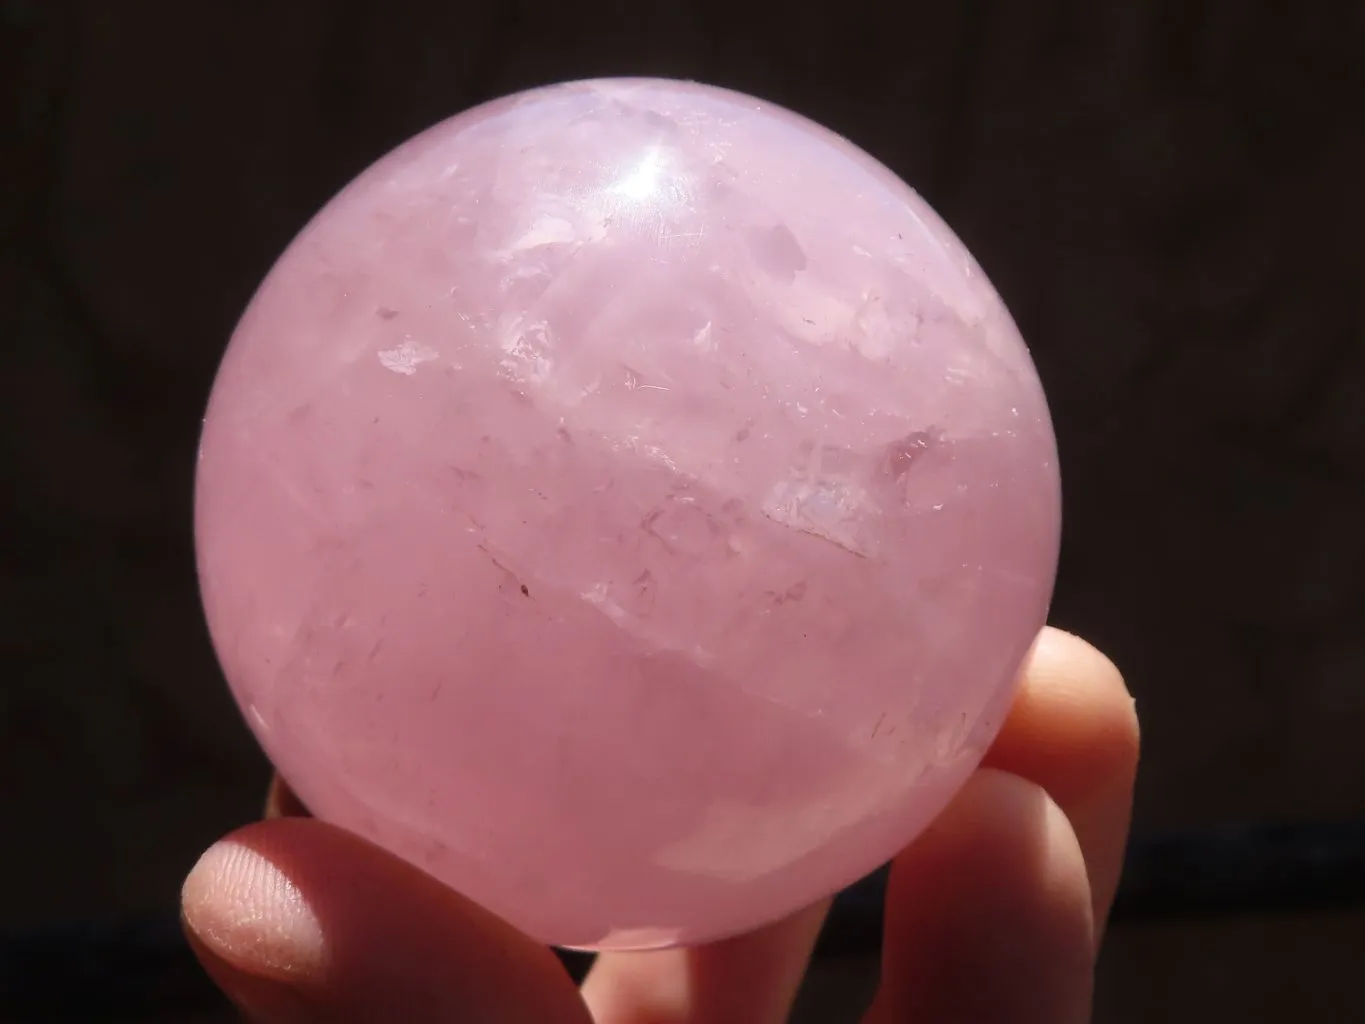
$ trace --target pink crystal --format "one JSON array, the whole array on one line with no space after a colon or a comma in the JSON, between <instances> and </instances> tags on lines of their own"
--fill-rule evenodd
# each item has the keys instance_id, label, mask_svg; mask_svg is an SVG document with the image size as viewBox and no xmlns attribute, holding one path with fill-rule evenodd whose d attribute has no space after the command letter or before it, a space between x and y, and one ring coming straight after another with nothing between
<instances>
[{"instance_id":1,"label":"pink crystal","mask_svg":"<svg viewBox=\"0 0 1365 1024\"><path fill-rule=\"evenodd\" d=\"M521 94L471 110L415 138L363 173L302 232L261 286L227 350L208 410L200 454L196 516L203 597L222 667L263 749L315 813L389 848L549 944L638 949L696 942L755 927L854 881L916 836L973 770L1008 709L1017 668L1045 618L1058 554L1060 489L1045 399L1021 337L981 270L924 202L882 165L834 134L770 103L692 83L623 80L568 84Z\"/></svg>"}]
</instances>

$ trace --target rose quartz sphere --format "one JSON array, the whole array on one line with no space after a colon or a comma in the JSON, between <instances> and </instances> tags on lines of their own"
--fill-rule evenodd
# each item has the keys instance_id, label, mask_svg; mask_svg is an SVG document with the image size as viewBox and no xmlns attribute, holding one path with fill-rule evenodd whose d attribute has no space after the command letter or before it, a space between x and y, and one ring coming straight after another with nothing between
<instances>
[{"instance_id":1,"label":"rose quartz sphere","mask_svg":"<svg viewBox=\"0 0 1365 1024\"><path fill-rule=\"evenodd\" d=\"M386 847L546 943L603 950L691 944L757 927L854 882L917 836L976 767L1009 707L1019 666L1045 620L1059 547L1059 479L1048 409L1024 343L982 271L925 203L885 167L839 136L770 103L694 83L622 80L567 84L519 94L463 113L406 143L363 173L304 229L261 285L227 349L206 416L198 466L197 533L203 600L223 670L263 750L315 814Z\"/></svg>"}]
</instances>

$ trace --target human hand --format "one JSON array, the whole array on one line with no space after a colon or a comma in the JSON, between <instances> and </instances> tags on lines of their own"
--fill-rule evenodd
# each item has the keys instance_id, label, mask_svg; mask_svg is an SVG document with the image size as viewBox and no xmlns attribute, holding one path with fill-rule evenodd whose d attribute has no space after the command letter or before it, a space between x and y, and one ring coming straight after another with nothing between
<instances>
[{"instance_id":1,"label":"human hand","mask_svg":"<svg viewBox=\"0 0 1365 1024\"><path fill-rule=\"evenodd\" d=\"M404 862L333 826L294 813L287 790L276 786L266 820L241 829L207 850L184 884L182 910L190 940L212 978L259 1024L326 1021L387 1022L477 1021L492 1024L778 1024L787 1017L830 901L825 901L751 934L697 948L601 955L578 990L550 951ZM1036 643L1012 711L983 765L929 830L895 858L888 890L880 988L866 1024L1063 1024L1088 1020L1095 958L1120 874L1138 757L1138 726L1132 700L1117 670L1094 647L1051 628Z\"/></svg>"}]
</instances>

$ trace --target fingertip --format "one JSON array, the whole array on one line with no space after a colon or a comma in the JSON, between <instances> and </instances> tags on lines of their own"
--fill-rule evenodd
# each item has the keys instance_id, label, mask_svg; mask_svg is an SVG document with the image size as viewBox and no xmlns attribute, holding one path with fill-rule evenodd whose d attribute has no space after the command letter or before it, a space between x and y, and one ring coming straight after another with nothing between
<instances>
[{"instance_id":1,"label":"fingertip","mask_svg":"<svg viewBox=\"0 0 1365 1024\"><path fill-rule=\"evenodd\" d=\"M205 951L227 963L244 966L254 972L272 976L301 977L319 972L323 966L323 936L320 922L298 886L248 837L229 836L210 847L193 867L182 886L181 903L183 921Z\"/></svg>"},{"instance_id":2,"label":"fingertip","mask_svg":"<svg viewBox=\"0 0 1365 1024\"><path fill-rule=\"evenodd\" d=\"M236 1001L261 1021L326 1020L378 1021L463 1019L544 1021L553 1024L584 1024L586 1017L576 989L551 952L409 864L338 828L309 818L280 818L249 825L211 847L189 873L182 889L182 914L191 942L209 974Z\"/></svg>"},{"instance_id":3,"label":"fingertip","mask_svg":"<svg viewBox=\"0 0 1365 1024\"><path fill-rule=\"evenodd\" d=\"M1073 787L1110 792L1133 784L1140 755L1140 729L1135 703L1121 673L1107 656L1082 638L1051 628L1042 632L1023 668L1021 685L1012 709L985 763L1040 783L1066 808Z\"/></svg>"},{"instance_id":4,"label":"fingertip","mask_svg":"<svg viewBox=\"0 0 1365 1024\"><path fill-rule=\"evenodd\" d=\"M1025 678L1036 686L1054 691L1102 709L1110 717L1113 731L1129 742L1136 752L1140 731L1135 699L1123 674L1111 658L1082 637L1055 627L1047 627L1040 633L1025 665Z\"/></svg>"},{"instance_id":5,"label":"fingertip","mask_svg":"<svg viewBox=\"0 0 1365 1024\"><path fill-rule=\"evenodd\" d=\"M878 1023L912 1019L923 1024L986 1019L1001 1024L1051 1024L1088 1019L1092 984L1094 928L1083 854L1065 814L1041 787L1003 771L980 770L936 823L894 861L888 896L882 987L870 1018Z\"/></svg>"},{"instance_id":6,"label":"fingertip","mask_svg":"<svg viewBox=\"0 0 1365 1024\"><path fill-rule=\"evenodd\" d=\"M925 892L930 878L939 883L970 887L972 895L984 898L992 908L991 918L998 918L1012 909L1005 900L1019 901L1030 911L1035 902L1058 908L1077 920L1088 917L1086 900L1082 898L1085 876L1083 852L1066 814L1042 787L1007 772L985 769L976 773L945 812L894 862L893 883L905 891Z\"/></svg>"}]
</instances>

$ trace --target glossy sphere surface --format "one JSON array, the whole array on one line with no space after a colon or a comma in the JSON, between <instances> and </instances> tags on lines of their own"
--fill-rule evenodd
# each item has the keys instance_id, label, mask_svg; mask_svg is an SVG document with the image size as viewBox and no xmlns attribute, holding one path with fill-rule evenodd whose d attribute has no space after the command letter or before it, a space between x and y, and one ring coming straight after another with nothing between
<instances>
[{"instance_id":1,"label":"glossy sphere surface","mask_svg":"<svg viewBox=\"0 0 1365 1024\"><path fill-rule=\"evenodd\" d=\"M1059 544L1059 484L1047 404L1022 339L980 269L921 199L863 151L793 113L742 95L675 81L596 81L535 90L468 111L405 144L361 175L301 233L263 283L230 343L208 409L200 455L196 517L203 597L221 664L262 747L314 812L390 848L547 943L637 949L700 941L757 926L856 880L918 834L973 769L1006 713L1017 668L1046 616Z\"/></svg>"}]
</instances>

